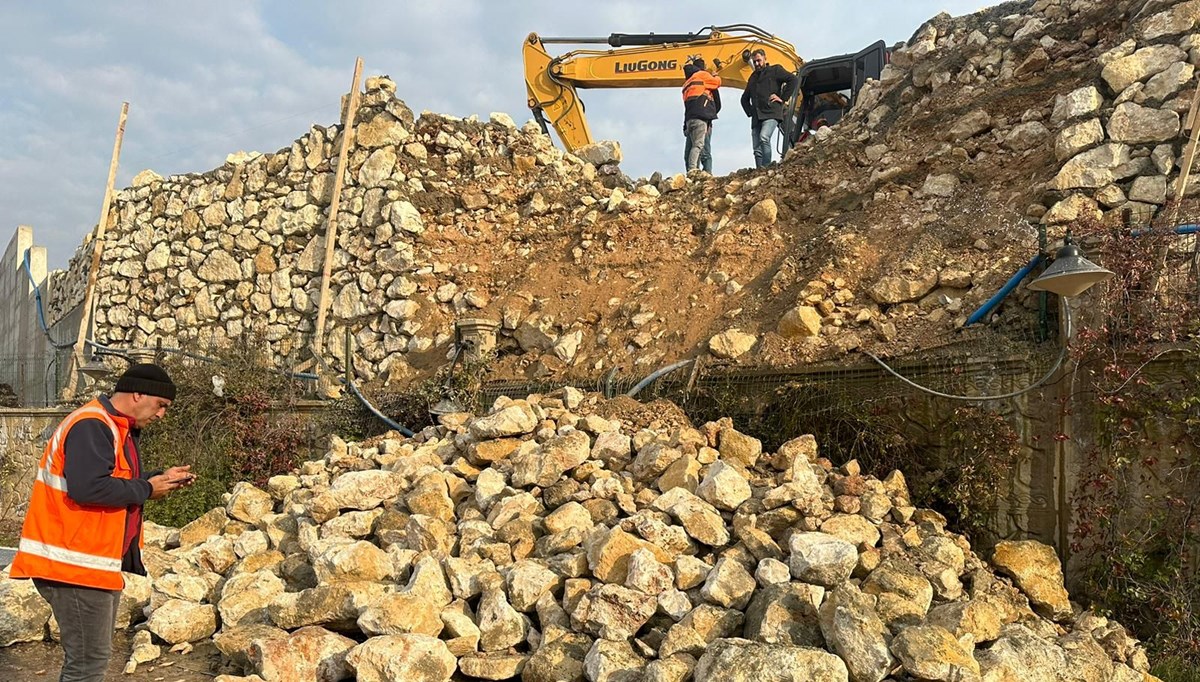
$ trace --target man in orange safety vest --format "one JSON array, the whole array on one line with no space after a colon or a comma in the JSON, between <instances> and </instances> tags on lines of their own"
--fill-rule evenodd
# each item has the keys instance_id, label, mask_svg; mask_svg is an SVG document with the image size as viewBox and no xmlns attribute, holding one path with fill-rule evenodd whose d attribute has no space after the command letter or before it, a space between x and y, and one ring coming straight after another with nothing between
<instances>
[{"instance_id":1,"label":"man in orange safety vest","mask_svg":"<svg viewBox=\"0 0 1200 682\"><path fill-rule=\"evenodd\" d=\"M138 447L141 429L162 417L176 396L176 388L166 371L154 364L134 364L119 378L112 396L101 396L76 409L58 425L45 448L39 464L17 551L10 568L10 578L32 578L37 591L50 605L60 628L64 657L60 681L102 681L112 650L111 638L123 583L122 571L146 575L141 558L142 532L142 507L147 499L159 499L195 481L189 466L175 466L163 472L143 473Z\"/></svg>"}]
</instances>

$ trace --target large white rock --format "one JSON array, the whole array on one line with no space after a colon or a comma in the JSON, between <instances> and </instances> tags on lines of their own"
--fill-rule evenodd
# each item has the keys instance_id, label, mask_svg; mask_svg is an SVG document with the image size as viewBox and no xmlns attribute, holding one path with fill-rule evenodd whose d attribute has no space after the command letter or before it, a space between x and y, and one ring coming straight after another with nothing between
<instances>
[{"instance_id":1,"label":"large white rock","mask_svg":"<svg viewBox=\"0 0 1200 682\"><path fill-rule=\"evenodd\" d=\"M1132 84L1144 81L1148 78L1164 70L1173 63L1186 61L1187 55L1183 50L1173 45L1154 45L1139 49L1131 55L1114 60L1104 67L1100 75L1114 93L1121 93Z\"/></svg>"},{"instance_id":2,"label":"large white rock","mask_svg":"<svg viewBox=\"0 0 1200 682\"><path fill-rule=\"evenodd\" d=\"M217 608L210 604L200 604L185 600L171 599L154 610L147 622L147 627L154 635L172 645L187 642L195 642L211 636L217 630Z\"/></svg>"},{"instance_id":3,"label":"large white rock","mask_svg":"<svg viewBox=\"0 0 1200 682\"><path fill-rule=\"evenodd\" d=\"M736 468L719 460L709 466L708 470L695 492L702 498L720 509L731 511L736 510L740 504L751 497L751 489L748 481Z\"/></svg>"},{"instance_id":4,"label":"large white rock","mask_svg":"<svg viewBox=\"0 0 1200 682\"><path fill-rule=\"evenodd\" d=\"M204 260L196 272L197 276L203 281L215 283L220 282L236 282L242 280L242 272L241 267L237 260L228 253L222 250L213 250Z\"/></svg>"},{"instance_id":5,"label":"large white rock","mask_svg":"<svg viewBox=\"0 0 1200 682\"><path fill-rule=\"evenodd\" d=\"M878 682L886 677L894 665L894 659L889 650L890 633L875 611L873 599L865 595L852 583L845 583L829 594L819 611L820 626L827 646L845 661L852 678L859 682Z\"/></svg>"},{"instance_id":6,"label":"large white rock","mask_svg":"<svg viewBox=\"0 0 1200 682\"><path fill-rule=\"evenodd\" d=\"M696 666L693 678L694 682L848 682L848 673L845 663L835 655L820 649L792 646L763 644L742 639L719 639L707 647Z\"/></svg>"},{"instance_id":7,"label":"large white rock","mask_svg":"<svg viewBox=\"0 0 1200 682\"><path fill-rule=\"evenodd\" d=\"M346 663L354 671L357 682L390 682L402 680L406 682L448 682L457 670L457 662L444 641L427 635L415 634L375 636L351 649L346 656Z\"/></svg>"},{"instance_id":8,"label":"large white rock","mask_svg":"<svg viewBox=\"0 0 1200 682\"><path fill-rule=\"evenodd\" d=\"M273 512L274 501L270 494L257 488L253 484L246 482L238 482L234 486L226 506L226 511L229 517L251 524L257 523L261 518Z\"/></svg>"},{"instance_id":9,"label":"large white rock","mask_svg":"<svg viewBox=\"0 0 1200 682\"><path fill-rule=\"evenodd\" d=\"M792 535L790 543L791 554L789 564L794 578L801 581L824 586L835 586L848 579L858 561L858 552L853 544L829 534L820 532L800 532Z\"/></svg>"},{"instance_id":10,"label":"large white rock","mask_svg":"<svg viewBox=\"0 0 1200 682\"><path fill-rule=\"evenodd\" d=\"M382 147L372 152L360 169L358 180L361 186L369 188L382 186L384 182L390 178L396 163L396 155L392 147Z\"/></svg>"},{"instance_id":11,"label":"large white rock","mask_svg":"<svg viewBox=\"0 0 1200 682\"><path fill-rule=\"evenodd\" d=\"M391 559L386 552L368 541L357 541L351 543L330 547L314 558L313 568L318 580L322 583L367 581L382 581L392 574L393 568Z\"/></svg>"},{"instance_id":12,"label":"large white rock","mask_svg":"<svg viewBox=\"0 0 1200 682\"><path fill-rule=\"evenodd\" d=\"M1107 143L1084 152L1072 158L1064 164L1057 175L1050 183L1054 189L1063 190L1078 188L1100 188L1112 183L1115 178L1113 170L1130 160L1128 145L1120 143Z\"/></svg>"},{"instance_id":13,"label":"large white rock","mask_svg":"<svg viewBox=\"0 0 1200 682\"><path fill-rule=\"evenodd\" d=\"M51 614L51 607L38 593L32 580L17 580L4 577L0 579L0 648L19 642L41 641L44 637Z\"/></svg>"},{"instance_id":14,"label":"large white rock","mask_svg":"<svg viewBox=\"0 0 1200 682\"><path fill-rule=\"evenodd\" d=\"M354 132L357 143L365 148L372 148L396 145L404 143L410 136L403 123L385 111L377 114L370 120L355 127Z\"/></svg>"},{"instance_id":15,"label":"large white rock","mask_svg":"<svg viewBox=\"0 0 1200 682\"><path fill-rule=\"evenodd\" d=\"M249 657L253 670L268 682L291 680L313 680L317 682L339 682L351 676L346 661L347 652L357 645L355 641L317 626L309 626L297 630L286 638L271 637L254 640L251 644Z\"/></svg>"},{"instance_id":16,"label":"large white rock","mask_svg":"<svg viewBox=\"0 0 1200 682\"><path fill-rule=\"evenodd\" d=\"M1050 122L1058 124L1087 116L1094 116L1099 112L1104 103L1104 98L1095 86L1085 86L1063 95L1056 96Z\"/></svg>"},{"instance_id":17,"label":"large white rock","mask_svg":"<svg viewBox=\"0 0 1200 682\"><path fill-rule=\"evenodd\" d=\"M479 439L488 439L520 435L532 432L537 423L537 415L526 401L520 400L513 403L491 414L472 421L469 426L472 435Z\"/></svg>"},{"instance_id":18,"label":"large white rock","mask_svg":"<svg viewBox=\"0 0 1200 682\"><path fill-rule=\"evenodd\" d=\"M1189 0L1140 20L1136 26L1139 35L1144 42L1153 42L1165 36L1177 35L1191 31L1200 19L1200 0Z\"/></svg>"},{"instance_id":19,"label":"large white rock","mask_svg":"<svg viewBox=\"0 0 1200 682\"><path fill-rule=\"evenodd\" d=\"M413 234L419 234L425 231L425 226L418 209L411 203L403 200L392 203L389 208L389 221L396 229Z\"/></svg>"},{"instance_id":20,"label":"large white rock","mask_svg":"<svg viewBox=\"0 0 1200 682\"><path fill-rule=\"evenodd\" d=\"M746 333L739 329L733 328L720 333L712 337L708 344L709 350L715 357L722 358L735 359L750 351L757 342L757 337L752 334Z\"/></svg>"},{"instance_id":21,"label":"large white rock","mask_svg":"<svg viewBox=\"0 0 1200 682\"><path fill-rule=\"evenodd\" d=\"M286 588L284 582L272 572L264 570L256 572L242 574L229 578L222 587L218 609L223 627L227 628L239 625L266 624L270 622L266 608L275 596L284 592Z\"/></svg>"},{"instance_id":22,"label":"large white rock","mask_svg":"<svg viewBox=\"0 0 1200 682\"><path fill-rule=\"evenodd\" d=\"M1109 120L1107 128L1109 137L1116 142L1134 144L1139 143L1162 142L1174 139L1178 134L1180 126L1179 116L1175 111L1157 109L1143 106L1132 102L1125 102L1117 106Z\"/></svg>"},{"instance_id":23,"label":"large white rock","mask_svg":"<svg viewBox=\"0 0 1200 682\"><path fill-rule=\"evenodd\" d=\"M1095 146L1104 140L1105 132L1098 118L1092 118L1068 126L1061 131L1056 139L1055 148L1056 157L1060 162L1071 158Z\"/></svg>"},{"instance_id":24,"label":"large white rock","mask_svg":"<svg viewBox=\"0 0 1200 682\"><path fill-rule=\"evenodd\" d=\"M598 167L610 163L620 163L623 158L619 142L612 140L604 140L581 147L573 152L579 158Z\"/></svg>"}]
</instances>

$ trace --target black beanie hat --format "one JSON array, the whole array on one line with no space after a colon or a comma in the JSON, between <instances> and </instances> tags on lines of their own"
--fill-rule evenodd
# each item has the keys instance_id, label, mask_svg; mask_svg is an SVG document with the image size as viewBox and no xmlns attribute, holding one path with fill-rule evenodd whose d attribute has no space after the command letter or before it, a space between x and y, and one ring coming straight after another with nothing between
<instances>
[{"instance_id":1,"label":"black beanie hat","mask_svg":"<svg viewBox=\"0 0 1200 682\"><path fill-rule=\"evenodd\" d=\"M683 70L685 78L690 78L699 70L693 63L689 63L684 65Z\"/></svg>"},{"instance_id":2,"label":"black beanie hat","mask_svg":"<svg viewBox=\"0 0 1200 682\"><path fill-rule=\"evenodd\" d=\"M176 396L176 387L165 370L154 364L144 363L131 366L118 380L115 387L115 392L138 393L174 400Z\"/></svg>"}]
</instances>

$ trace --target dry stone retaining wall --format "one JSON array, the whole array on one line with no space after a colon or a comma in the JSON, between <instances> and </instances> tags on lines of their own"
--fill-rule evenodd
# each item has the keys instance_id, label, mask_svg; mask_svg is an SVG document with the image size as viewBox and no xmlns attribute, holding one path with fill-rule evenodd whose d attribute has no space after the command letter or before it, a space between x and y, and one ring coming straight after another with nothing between
<instances>
[{"instance_id":1,"label":"dry stone retaining wall","mask_svg":"<svg viewBox=\"0 0 1200 682\"><path fill-rule=\"evenodd\" d=\"M145 170L115 196L97 289L96 340L119 346L141 346L160 336L169 342L189 335L203 342L234 338L251 329L263 334L282 357L307 344L313 332L325 250L324 238L340 132L337 126L314 128L290 147L273 154L237 153L214 171L164 178ZM555 149L536 126L518 129L507 115L494 114L487 123L425 113L419 120L394 94L394 83L370 78L348 159L330 291L329 348L339 349L344 327L354 331L366 376L383 372L412 352L422 352L449 341L454 315L483 308L490 299L485 291L459 290L446 275L465 265L442 262L419 237L432 225L458 225L475 220L511 224L548 212L550 197L596 177L596 166ZM79 304L90 258L90 244L83 245L53 293L52 319ZM612 146L591 151L603 171L617 178Z\"/></svg>"}]
</instances>

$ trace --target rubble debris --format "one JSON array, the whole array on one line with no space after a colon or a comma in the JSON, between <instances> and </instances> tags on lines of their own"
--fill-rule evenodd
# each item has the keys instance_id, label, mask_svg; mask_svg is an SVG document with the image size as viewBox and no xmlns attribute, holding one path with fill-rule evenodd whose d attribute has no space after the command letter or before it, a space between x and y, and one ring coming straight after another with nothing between
<instances>
[{"instance_id":1,"label":"rubble debris","mask_svg":"<svg viewBox=\"0 0 1200 682\"><path fill-rule=\"evenodd\" d=\"M272 480L264 491L240 482L224 506L202 517L206 535L151 526L145 553L153 590L138 603L149 617L129 664L153 660L161 646L212 637L230 664L264 680L309 679L414 680L879 680L900 674L922 679L1054 678L1080 669L1113 670L1114 679L1151 679L1143 648L1118 626L1069 603L1054 551L1035 542L1000 543L992 567L934 511L913 509L902 473L882 481L862 475L856 462L836 464L820 458L811 435L792 440L772 454L726 419L698 427L663 422L640 426L598 416L613 407L600 396L565 389L519 400L500 397L485 416L451 415L408 440L391 434L365 443L333 442L326 457ZM0 580L4 642L41 639L50 613L27 581ZM690 475L668 473L681 461Z\"/></svg>"}]
</instances>

